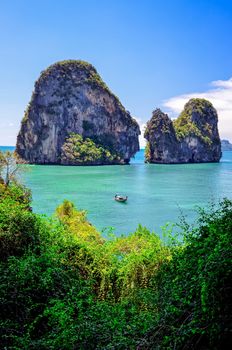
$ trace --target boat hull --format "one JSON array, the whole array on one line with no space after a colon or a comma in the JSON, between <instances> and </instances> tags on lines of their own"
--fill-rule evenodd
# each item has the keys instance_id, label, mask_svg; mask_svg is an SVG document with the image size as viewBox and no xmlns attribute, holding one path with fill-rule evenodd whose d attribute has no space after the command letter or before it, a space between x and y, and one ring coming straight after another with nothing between
<instances>
[{"instance_id":1,"label":"boat hull","mask_svg":"<svg viewBox=\"0 0 232 350\"><path fill-rule=\"evenodd\" d=\"M116 197L115 195L115 199L114 197L115 201L122 202L126 202L127 201L127 197L118 197L120 196Z\"/></svg>"}]
</instances>

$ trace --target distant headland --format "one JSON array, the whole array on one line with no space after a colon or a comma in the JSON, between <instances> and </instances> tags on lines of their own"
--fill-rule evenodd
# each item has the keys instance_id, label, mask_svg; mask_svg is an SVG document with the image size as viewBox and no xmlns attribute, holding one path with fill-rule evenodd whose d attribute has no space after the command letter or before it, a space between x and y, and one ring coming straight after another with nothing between
<instances>
[{"instance_id":1,"label":"distant headland","mask_svg":"<svg viewBox=\"0 0 232 350\"><path fill-rule=\"evenodd\" d=\"M230 140L226 140L224 139L220 141L222 142L221 143L222 151L232 151L232 144L228 141Z\"/></svg>"}]
</instances>

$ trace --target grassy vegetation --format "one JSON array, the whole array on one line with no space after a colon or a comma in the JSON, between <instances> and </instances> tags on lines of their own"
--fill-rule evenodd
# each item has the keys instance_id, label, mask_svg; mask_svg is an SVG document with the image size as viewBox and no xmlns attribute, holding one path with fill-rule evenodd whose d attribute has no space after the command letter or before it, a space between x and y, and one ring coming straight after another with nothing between
<instances>
[{"instance_id":1,"label":"grassy vegetation","mask_svg":"<svg viewBox=\"0 0 232 350\"><path fill-rule=\"evenodd\" d=\"M62 159L64 163L80 164L102 164L109 163L120 162L120 156L114 153L109 149L101 145L96 143L92 140L88 138L84 139L80 134L71 133L62 147Z\"/></svg>"},{"instance_id":2,"label":"grassy vegetation","mask_svg":"<svg viewBox=\"0 0 232 350\"><path fill-rule=\"evenodd\" d=\"M193 227L181 222L182 243L170 238L164 243L158 236L141 226L133 233L128 236L115 237L111 233L106 240L87 220L85 212L77 210L72 203L66 201L58 207L53 218L42 217L33 213L30 209L30 194L25 188L12 182L9 186L0 184L0 303L1 307L0 330L0 343L2 349L47 349L73 350L78 349L225 349L231 338L231 319L232 241L232 201L223 200L218 207L213 207L207 212L201 210L198 223Z\"/></svg>"}]
</instances>

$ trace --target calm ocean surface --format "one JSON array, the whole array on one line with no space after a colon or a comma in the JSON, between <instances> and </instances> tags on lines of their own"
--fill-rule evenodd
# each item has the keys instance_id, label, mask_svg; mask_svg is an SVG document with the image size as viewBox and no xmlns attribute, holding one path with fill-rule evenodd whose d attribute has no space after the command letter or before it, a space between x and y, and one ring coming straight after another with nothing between
<instances>
[{"instance_id":1,"label":"calm ocean surface","mask_svg":"<svg viewBox=\"0 0 232 350\"><path fill-rule=\"evenodd\" d=\"M95 166L91 167L57 166L29 166L29 170L24 176L24 183L31 188L33 195L33 207L35 212L47 214L52 214L57 206L65 199L73 201L78 208L87 210L89 220L100 230L109 227L114 227L117 234L133 232L139 223L153 230L160 232L160 227L167 222L177 222L181 211L192 221L196 215L194 209L197 205L204 206L210 201L225 197L232 198L232 152L224 152L220 163L173 165L144 164L144 151L140 150L129 166ZM129 195L127 204L115 202L113 198L116 193ZM2 149L15 149L11 147L0 147Z\"/></svg>"}]
</instances>

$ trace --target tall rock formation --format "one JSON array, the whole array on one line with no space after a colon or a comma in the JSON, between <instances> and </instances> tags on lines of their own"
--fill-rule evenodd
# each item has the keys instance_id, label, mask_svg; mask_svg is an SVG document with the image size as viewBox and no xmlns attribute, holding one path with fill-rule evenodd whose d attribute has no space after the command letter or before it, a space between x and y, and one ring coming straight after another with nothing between
<instances>
[{"instance_id":1,"label":"tall rock formation","mask_svg":"<svg viewBox=\"0 0 232 350\"><path fill-rule=\"evenodd\" d=\"M146 153L146 161L152 163L189 163L212 162L219 162L221 155L221 145L217 126L218 122L218 118L216 110L210 102L204 99L195 98L188 101L179 117L173 121L165 114L158 109L154 111L151 119L147 124L144 136L147 140Z\"/></svg>"},{"instance_id":2,"label":"tall rock formation","mask_svg":"<svg viewBox=\"0 0 232 350\"><path fill-rule=\"evenodd\" d=\"M146 153L145 152L147 162L153 162L154 159L156 163L170 163L171 158L174 162L178 162L179 152L177 145L177 139L173 125L171 119L159 109L156 109L153 113L151 120L147 124L144 136L147 140Z\"/></svg>"},{"instance_id":3,"label":"tall rock formation","mask_svg":"<svg viewBox=\"0 0 232 350\"><path fill-rule=\"evenodd\" d=\"M42 72L35 84L35 88L21 124L21 128L17 138L16 152L21 160L34 164L71 164L75 165L112 164L126 164L139 149L138 135L140 131L137 123L124 108L116 96L112 94L91 64L83 61L70 60L55 63Z\"/></svg>"}]
</instances>

